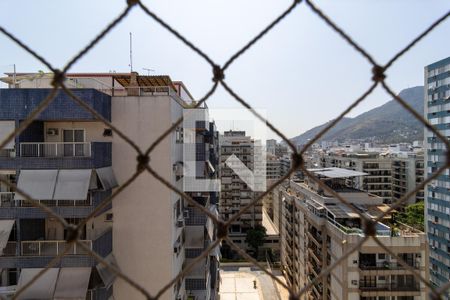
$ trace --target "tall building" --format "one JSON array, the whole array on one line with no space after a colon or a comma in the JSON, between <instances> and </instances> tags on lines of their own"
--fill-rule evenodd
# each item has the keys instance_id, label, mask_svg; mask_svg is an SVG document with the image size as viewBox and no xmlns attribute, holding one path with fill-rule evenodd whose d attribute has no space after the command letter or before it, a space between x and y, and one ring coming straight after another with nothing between
<instances>
[{"instance_id":1,"label":"tall building","mask_svg":"<svg viewBox=\"0 0 450 300\"><path fill-rule=\"evenodd\" d=\"M390 203L392 197L391 174L391 159L386 156L382 156L378 153L374 153L360 152L356 153L350 152L338 153L330 152L323 157L323 167L335 167L358 171L367 173L369 175L359 178L355 183L357 187L375 195L382 197L385 203Z\"/></svg>"},{"instance_id":2,"label":"tall building","mask_svg":"<svg viewBox=\"0 0 450 300\"><path fill-rule=\"evenodd\" d=\"M275 155L277 146L277 141L274 139L270 139L266 141L266 151L268 154Z\"/></svg>"},{"instance_id":3,"label":"tall building","mask_svg":"<svg viewBox=\"0 0 450 300\"><path fill-rule=\"evenodd\" d=\"M266 161L266 177L268 181L274 181L280 178L281 176L281 162L279 158L273 155L267 154Z\"/></svg>"},{"instance_id":4,"label":"tall building","mask_svg":"<svg viewBox=\"0 0 450 300\"><path fill-rule=\"evenodd\" d=\"M136 152L130 145L61 92L30 126L1 152L0 169L4 178L17 182L18 186L53 209L70 223L79 223L105 198L111 194L116 182L123 183L136 172ZM155 294L208 246L216 238L212 222L145 171L116 197L113 202L85 226L82 233L83 242L111 262L150 293ZM140 76L136 73L99 73L93 74L67 74L66 84L73 92L124 133L144 150L182 115L184 110L193 100L182 82L172 82L168 76ZM11 232L0 260L2 286L26 283L38 268L42 268L63 248L66 231L57 221L2 186L1 223ZM67 281L60 283L71 291L69 283L78 288L79 298L89 292L94 299L116 298L145 299L141 293L122 280L114 278L91 257L75 248L55 267L55 277L48 278L43 282L56 286L56 294L61 276ZM4 80L18 88L0 90L0 140L23 120L45 97L49 92L52 75L42 74L16 74L14 83L9 76ZM193 270L162 295L162 299L214 299L216 293L218 257L215 250L195 266ZM163 140L151 154L150 166L165 179L179 189L183 189L183 131L180 127ZM217 134L213 123L201 123L198 128L196 161L205 167L198 174L198 178L214 178L217 174ZM190 192L193 199L215 214L216 194L207 192ZM48 287L37 284L29 292L34 293ZM37 298L52 298L45 295Z\"/></svg>"},{"instance_id":5,"label":"tall building","mask_svg":"<svg viewBox=\"0 0 450 300\"><path fill-rule=\"evenodd\" d=\"M431 282L437 286L441 286L450 280L450 223L449 219L450 209L450 189L449 191L450 174L448 168L444 173L426 187L425 194L426 209L425 214L425 224L428 235L428 239L430 247L430 256ZM429 122L433 125L446 137L450 137L449 125L450 127L450 57L448 57L425 67L425 101L424 110L425 116ZM425 129L424 138L424 149L426 149L425 169L428 177L446 162L445 147L443 143L431 132Z\"/></svg>"},{"instance_id":6,"label":"tall building","mask_svg":"<svg viewBox=\"0 0 450 300\"><path fill-rule=\"evenodd\" d=\"M313 181L306 177L304 182L290 182L279 189L279 200L281 200L281 265L288 284L298 292L322 272L356 245L364 236L363 221L359 215ZM387 253L370 238L359 249L351 254L308 290L306 299L333 299L345 300L355 299L368 300L395 299L416 300L428 298L425 284L417 279L392 256ZM394 223L391 215L386 215L376 226L376 237L388 248L427 279L428 274L426 235L404 224ZM335 168L309 170L325 184L348 201L363 215L373 220L380 216L388 207L382 198L354 188L348 182L366 174L357 171Z\"/></svg>"},{"instance_id":7,"label":"tall building","mask_svg":"<svg viewBox=\"0 0 450 300\"><path fill-rule=\"evenodd\" d=\"M392 169L391 173L392 177L392 201L395 202L416 188L424 179L424 158L423 153L408 153L404 155L397 155L392 158ZM418 193L416 193L409 198L406 203L411 204L424 200L424 193L422 188Z\"/></svg>"},{"instance_id":8,"label":"tall building","mask_svg":"<svg viewBox=\"0 0 450 300\"><path fill-rule=\"evenodd\" d=\"M255 159L259 159L254 155L258 150L255 146L255 142L250 136L246 136L244 131L226 131L220 137L220 157L221 191L219 207L219 212L222 219L227 220L237 213L257 197L258 193L253 191L251 187L247 184L229 167L224 162L233 154L249 169L253 171L255 167ZM247 231L249 229L262 224L262 202L260 201L231 224L229 235L236 244L244 244ZM242 245L244 249L246 245Z\"/></svg>"}]
</instances>

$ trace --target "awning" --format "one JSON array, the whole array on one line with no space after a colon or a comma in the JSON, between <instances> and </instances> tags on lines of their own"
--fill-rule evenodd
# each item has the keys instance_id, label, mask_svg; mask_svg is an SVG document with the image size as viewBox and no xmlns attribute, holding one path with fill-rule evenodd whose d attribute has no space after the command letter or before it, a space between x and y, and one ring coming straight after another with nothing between
<instances>
[{"instance_id":1,"label":"awning","mask_svg":"<svg viewBox=\"0 0 450 300\"><path fill-rule=\"evenodd\" d=\"M13 121L0 121L0 145L15 129L15 122ZM13 149L14 147L15 142L14 137L12 140L3 147L3 149Z\"/></svg>"},{"instance_id":2,"label":"awning","mask_svg":"<svg viewBox=\"0 0 450 300\"><path fill-rule=\"evenodd\" d=\"M23 191L30 195L33 199L40 200L52 200L58 173L58 170L21 170L19 175L18 184L18 188ZM15 200L23 200L26 199L19 194L20 193L15 193Z\"/></svg>"},{"instance_id":3,"label":"awning","mask_svg":"<svg viewBox=\"0 0 450 300\"><path fill-rule=\"evenodd\" d=\"M59 275L57 280L54 294L53 299L77 299L84 300L86 296L87 291L90 277L91 269L90 267L86 267L82 268L70 267L72 268L64 268L60 269Z\"/></svg>"},{"instance_id":4,"label":"awning","mask_svg":"<svg viewBox=\"0 0 450 300\"><path fill-rule=\"evenodd\" d=\"M90 181L92 173L92 169L78 169L74 170L60 170L58 175L53 199L58 200L86 200L90 184Z\"/></svg>"},{"instance_id":5,"label":"awning","mask_svg":"<svg viewBox=\"0 0 450 300\"><path fill-rule=\"evenodd\" d=\"M7 244L12 228L14 224L15 220L0 220L0 255L4 254L3 253L3 251Z\"/></svg>"},{"instance_id":6,"label":"awning","mask_svg":"<svg viewBox=\"0 0 450 300\"><path fill-rule=\"evenodd\" d=\"M36 281L23 291L16 299L52 299L59 271L59 268L50 268L39 277L38 277ZM22 269L20 275L17 287L17 291L23 287L36 276L39 272L43 270L42 268L29 268L25 269Z\"/></svg>"},{"instance_id":7,"label":"awning","mask_svg":"<svg viewBox=\"0 0 450 300\"><path fill-rule=\"evenodd\" d=\"M96 268L104 284L106 289L110 289L109 288L113 283L116 277L116 276L113 271L112 271L107 267L101 263L97 264ZM117 263L113 254L109 254L109 255L104 258L104 259L108 264L113 266L117 269L119 268L118 267Z\"/></svg>"},{"instance_id":8,"label":"awning","mask_svg":"<svg viewBox=\"0 0 450 300\"><path fill-rule=\"evenodd\" d=\"M311 173L328 178L347 178L351 177L364 176L369 174L367 173L339 168L333 167L329 167L331 168L310 169L307 170L311 172Z\"/></svg>"},{"instance_id":9,"label":"awning","mask_svg":"<svg viewBox=\"0 0 450 300\"><path fill-rule=\"evenodd\" d=\"M96 169L97 175L102 185L104 190L109 190L113 188L118 186L118 184L115 177L113 172L112 167L106 167L102 168Z\"/></svg>"}]
</instances>

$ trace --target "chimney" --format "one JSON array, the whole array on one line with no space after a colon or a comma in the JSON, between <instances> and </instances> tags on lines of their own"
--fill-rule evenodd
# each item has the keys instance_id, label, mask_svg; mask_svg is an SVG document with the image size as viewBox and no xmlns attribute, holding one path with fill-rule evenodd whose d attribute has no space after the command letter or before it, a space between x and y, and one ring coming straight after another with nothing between
<instances>
[{"instance_id":1,"label":"chimney","mask_svg":"<svg viewBox=\"0 0 450 300\"><path fill-rule=\"evenodd\" d=\"M140 95L140 91L138 81L137 82L138 73L136 72L131 72L130 75L130 83L128 87L127 88L127 95L130 96L138 96Z\"/></svg>"}]
</instances>

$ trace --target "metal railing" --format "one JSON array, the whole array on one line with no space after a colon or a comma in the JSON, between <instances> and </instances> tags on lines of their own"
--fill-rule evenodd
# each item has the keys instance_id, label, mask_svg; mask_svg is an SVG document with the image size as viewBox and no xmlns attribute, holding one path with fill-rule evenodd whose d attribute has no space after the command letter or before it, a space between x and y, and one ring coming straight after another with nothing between
<instances>
[{"instance_id":1,"label":"metal railing","mask_svg":"<svg viewBox=\"0 0 450 300\"><path fill-rule=\"evenodd\" d=\"M420 289L420 284L417 282L401 284L397 283L369 283L361 281L360 280L359 289L362 291L419 291Z\"/></svg>"},{"instance_id":2,"label":"metal railing","mask_svg":"<svg viewBox=\"0 0 450 300\"><path fill-rule=\"evenodd\" d=\"M85 248L92 250L92 240L79 240L81 245L68 243L66 240L43 240L41 241L23 241L20 243L22 256L56 256L60 254L65 252L65 255L89 255L89 252ZM65 248L68 247L68 249Z\"/></svg>"},{"instance_id":3,"label":"metal railing","mask_svg":"<svg viewBox=\"0 0 450 300\"><path fill-rule=\"evenodd\" d=\"M14 197L15 193L13 192L0 192L0 207L9 207L14 206Z\"/></svg>"},{"instance_id":4,"label":"metal railing","mask_svg":"<svg viewBox=\"0 0 450 300\"><path fill-rule=\"evenodd\" d=\"M24 143L20 143L20 156L23 157L91 157L91 143L87 142L51 142L35 143L28 142Z\"/></svg>"},{"instance_id":5,"label":"metal railing","mask_svg":"<svg viewBox=\"0 0 450 300\"><path fill-rule=\"evenodd\" d=\"M219 64L139 0L127 0L124 10L94 38L89 44L85 46L65 65L58 68L2 26L0 26L0 32L9 38L17 45L39 61L54 74L51 91L16 129L13 133L0 142L0 150L27 128L52 101L60 91L66 93L68 97L110 128L136 151L136 172L122 183L120 187L100 205L82 222L78 225L78 231L98 213L113 201L115 196L125 189L144 172L148 172L163 185L184 198L186 202L197 207L213 220L219 232L218 241L212 244L197 258L185 266L177 275L158 290L149 292L130 276L121 272L119 268L110 264L84 244L76 235L67 241L65 250L69 251L73 244L82 247L94 258L108 267L108 269L141 293L148 299L159 299L163 294L178 285L188 272L220 242L224 241L244 258L265 272L288 290L292 299L303 299L314 286L320 286L319 282L329 275L331 271L369 240L373 240L376 244L402 264L403 260L373 235L374 222L353 208L344 197L333 191L307 170L303 156L311 147L353 109L367 98L379 86L445 145L445 150L450 150L450 142L429 122L391 89L386 78L387 72L400 58L449 17L450 12L446 11L399 51L392 53L392 58L381 64L332 20L311 0L294 0L282 13L246 44L231 55L225 63ZM205 208L198 205L195 200L173 185L155 171L149 163L152 151L183 122L183 118L179 119L162 134L147 148L141 148L120 129L107 120L65 85L65 76L71 68L117 26L134 8L138 9L165 29L206 62L211 68L213 82L209 91L195 103L195 108L203 105L215 92L219 84L235 100L247 108L289 146L293 153L293 162L288 173L269 187L266 192L262 193L228 220L219 220ZM305 9L309 9L372 66L372 83L363 94L317 133L299 150L277 127L257 113L243 98L234 91L225 79L225 74L229 67L249 49L254 47L269 32L295 10ZM308 277L311 282L297 290L281 281L256 260L243 251L228 237L228 227L260 200L297 170L301 170L305 175L309 176L325 190L360 216L367 224L364 230L366 234L355 246L344 253L328 267L315 277ZM438 177L450 166L450 157L439 167L433 166L431 175L422 182L412 191L391 205L389 209L377 217L376 223L406 202L410 196ZM423 283L433 298L440 299L450 287L450 281L437 289L420 273L405 264L417 280ZM64 255L65 251L59 251L57 256L48 264L46 269L39 273L15 293L16 299L47 270L57 264ZM37 206L59 221L68 230L73 230L66 220L41 203L36 202ZM30 201L36 201L19 190L15 189ZM12 188L17 187L0 178L0 181Z\"/></svg>"},{"instance_id":6,"label":"metal railing","mask_svg":"<svg viewBox=\"0 0 450 300\"><path fill-rule=\"evenodd\" d=\"M386 262L374 262L376 263L370 262L360 262L359 267L362 270L379 270L400 269L404 269L406 268L402 265L396 262L384 261ZM405 263L409 266L413 267L414 268L419 268L420 266L420 262L408 260L405 260Z\"/></svg>"},{"instance_id":7,"label":"metal railing","mask_svg":"<svg viewBox=\"0 0 450 300\"><path fill-rule=\"evenodd\" d=\"M24 200L15 200L14 202L14 206L17 207L36 207L35 203L37 202L37 203L50 207L68 207L87 206L91 206L92 204L92 200L90 196L88 196L86 200L36 200L36 202L30 202L32 201Z\"/></svg>"},{"instance_id":8,"label":"metal railing","mask_svg":"<svg viewBox=\"0 0 450 300\"><path fill-rule=\"evenodd\" d=\"M0 192L0 207L21 207L25 208L30 207L35 207L37 203L50 207L66 207L75 206L73 207L80 206L92 206L92 198L88 195L86 200L37 200L33 201L18 199L14 199L15 192Z\"/></svg>"}]
</instances>

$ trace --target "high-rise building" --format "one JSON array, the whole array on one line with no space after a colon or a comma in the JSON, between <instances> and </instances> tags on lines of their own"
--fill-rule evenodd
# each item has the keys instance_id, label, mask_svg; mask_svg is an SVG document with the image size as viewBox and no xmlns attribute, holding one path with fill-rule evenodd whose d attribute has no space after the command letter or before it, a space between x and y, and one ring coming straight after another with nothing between
<instances>
[{"instance_id":1,"label":"high-rise building","mask_svg":"<svg viewBox=\"0 0 450 300\"><path fill-rule=\"evenodd\" d=\"M364 220L349 207L341 202L311 179L306 177L304 182L291 181L287 184L279 187L278 203L281 199L281 264L288 285L298 292L317 277L324 270L333 264L364 238ZM428 298L425 284L421 282L408 270L401 265L395 257L390 255L373 240L369 239L363 243L359 250L355 251L332 269L329 275L316 282L307 293L306 299L359 299L363 300L400 299L416 300ZM386 215L376 225L376 237L387 247L426 279L428 278L427 249L425 233L403 224L394 222L391 215ZM389 208L382 198L354 188L348 183L365 174L357 171L335 168L309 170L331 189L349 202L356 211L370 219L375 220Z\"/></svg>"},{"instance_id":2,"label":"high-rise building","mask_svg":"<svg viewBox=\"0 0 450 300\"><path fill-rule=\"evenodd\" d=\"M266 151L268 154L275 155L277 146L277 141L274 139L270 139L266 141Z\"/></svg>"},{"instance_id":3,"label":"high-rise building","mask_svg":"<svg viewBox=\"0 0 450 300\"><path fill-rule=\"evenodd\" d=\"M440 286L450 281L450 223L449 219L450 209L450 174L448 169L435 180L428 184L425 190L425 225L428 235L428 240L430 248L430 262L431 282L437 286ZM424 111L426 119L446 137L450 137L450 57L426 66L424 74L425 88ZM425 162L425 169L428 177L439 168L446 163L446 152L444 144L431 131L425 130L424 136Z\"/></svg>"},{"instance_id":4,"label":"high-rise building","mask_svg":"<svg viewBox=\"0 0 450 300\"><path fill-rule=\"evenodd\" d=\"M413 190L424 180L424 158L423 153L407 153L404 155L397 155L392 158L392 169L391 173L392 179L391 181L392 185L392 202L394 203ZM421 190L410 197L404 204L412 204L424 200L424 193L422 188Z\"/></svg>"},{"instance_id":5,"label":"high-rise building","mask_svg":"<svg viewBox=\"0 0 450 300\"><path fill-rule=\"evenodd\" d=\"M350 152L338 153L330 152L323 157L323 167L335 167L358 171L367 173L369 175L359 178L355 183L357 187L370 193L382 197L385 203L390 203L392 197L391 174L391 161L390 157L380 155L380 153L356 152L358 153Z\"/></svg>"},{"instance_id":6,"label":"high-rise building","mask_svg":"<svg viewBox=\"0 0 450 300\"><path fill-rule=\"evenodd\" d=\"M32 124L1 152L0 169L2 178L17 183L18 187L48 206L70 223L79 224L111 193L117 182L123 184L136 172L136 151L118 135L61 91ZM83 227L81 238L86 245L111 262L151 294L155 294L208 246L216 238L212 222L147 172L143 172L106 207ZM97 73L93 74L68 74L65 83L81 99L135 142L141 149L145 149L179 118L193 100L182 82L172 82L168 76L140 76L136 73ZM37 208L33 207L18 194L2 185L0 216L5 239L0 245L5 245L0 261L2 286L22 285L48 263L64 247L67 231L58 221ZM116 299L145 299L141 293L121 279L116 279L81 249L74 247L52 270L46 278L25 291L33 298L51 298L41 292L54 293L60 298L69 299L76 292L77 298L84 298L87 292L94 299L107 299L113 295ZM25 119L50 91L52 74L16 74L3 80L17 88L0 90L0 141ZM218 259L215 251L200 261L194 269L163 294L161 299L215 299ZM151 152L150 165L159 175L176 187L183 190L183 131L181 126L170 134ZM217 176L217 135L214 124L206 123L199 124L197 140L198 148L195 158L198 165L204 166L197 178L213 178ZM218 195L203 191L190 193L193 199L214 213Z\"/></svg>"},{"instance_id":7,"label":"high-rise building","mask_svg":"<svg viewBox=\"0 0 450 300\"><path fill-rule=\"evenodd\" d=\"M256 143L250 136L246 136L244 131L226 131L220 137L220 157L221 191L219 207L219 212L223 220L228 220L257 197L259 193L252 191L254 190L229 167L225 163L230 156L235 155L249 170L254 171L257 148ZM240 244L245 248L245 240L246 234L249 229L262 224L262 201L260 201L241 216L229 226L229 235L235 243Z\"/></svg>"}]
</instances>

